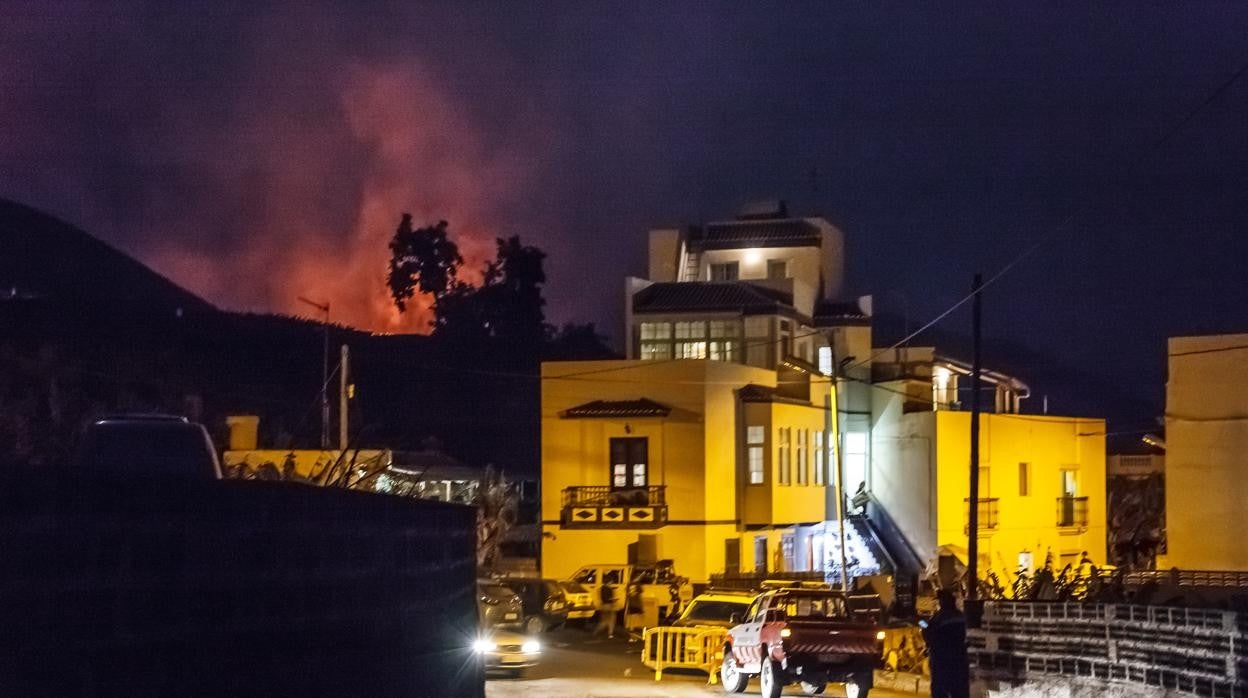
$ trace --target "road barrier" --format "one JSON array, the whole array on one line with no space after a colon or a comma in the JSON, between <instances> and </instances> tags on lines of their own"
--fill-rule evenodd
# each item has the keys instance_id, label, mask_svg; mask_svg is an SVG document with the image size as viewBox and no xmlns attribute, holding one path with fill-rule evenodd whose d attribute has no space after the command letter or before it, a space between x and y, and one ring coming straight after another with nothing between
<instances>
[{"instance_id":1,"label":"road barrier","mask_svg":"<svg viewBox=\"0 0 1248 698\"><path fill-rule=\"evenodd\" d=\"M719 666L722 660L722 652L728 632L724 628L651 627L643 631L642 663L655 671L655 681L661 681L663 671L674 668L707 671L711 685L717 683Z\"/></svg>"}]
</instances>

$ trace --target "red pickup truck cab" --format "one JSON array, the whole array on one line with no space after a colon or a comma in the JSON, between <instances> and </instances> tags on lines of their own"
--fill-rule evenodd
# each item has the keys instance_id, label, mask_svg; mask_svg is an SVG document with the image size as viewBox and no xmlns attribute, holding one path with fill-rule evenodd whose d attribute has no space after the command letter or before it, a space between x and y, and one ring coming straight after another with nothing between
<instances>
[{"instance_id":1,"label":"red pickup truck cab","mask_svg":"<svg viewBox=\"0 0 1248 698\"><path fill-rule=\"evenodd\" d=\"M761 594L751 605L740 623L731 629L724 648L721 678L725 690L732 693L743 693L751 677L759 676L763 698L778 698L787 684L799 683L806 694L821 694L829 682L845 683L848 697L866 698L873 684L873 671L881 664L883 633L873 618L851 612L844 593L830 590L778 589Z\"/></svg>"}]
</instances>

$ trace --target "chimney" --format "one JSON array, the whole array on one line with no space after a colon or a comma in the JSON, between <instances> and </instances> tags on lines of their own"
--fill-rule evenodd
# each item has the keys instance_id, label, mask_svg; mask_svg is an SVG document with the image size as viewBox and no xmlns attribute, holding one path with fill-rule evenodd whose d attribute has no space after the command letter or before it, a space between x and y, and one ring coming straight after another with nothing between
<instances>
[{"instance_id":1,"label":"chimney","mask_svg":"<svg viewBox=\"0 0 1248 698\"><path fill-rule=\"evenodd\" d=\"M226 417L226 423L229 431L228 450L236 451L257 449L259 417L254 415L232 415Z\"/></svg>"}]
</instances>

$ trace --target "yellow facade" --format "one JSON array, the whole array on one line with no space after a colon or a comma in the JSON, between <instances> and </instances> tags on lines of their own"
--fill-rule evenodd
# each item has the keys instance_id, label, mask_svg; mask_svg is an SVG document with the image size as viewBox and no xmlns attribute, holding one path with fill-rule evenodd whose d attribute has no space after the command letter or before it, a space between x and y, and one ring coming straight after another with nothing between
<instances>
[{"instance_id":1,"label":"yellow facade","mask_svg":"<svg viewBox=\"0 0 1248 698\"><path fill-rule=\"evenodd\" d=\"M747 571L755 567L754 534L745 527L776 530L801 522L817 522L825 519L825 489L814 484L812 442L806 441L807 474L802 485L796 483L796 463L788 484L780 485L777 429L824 430L822 402L808 404L742 401L737 391L748 385L775 388L777 372L730 363L700 360L660 362L626 361L556 362L542 365L542 569L544 576L565 577L587 563L627 563L630 544L651 545L656 559L674 559L678 573L700 582L725 569L725 556L736 546L738 558L728 564ZM662 507L630 506L626 486L617 508L613 499L613 440L645 439L647 488L661 488ZM608 411L604 416L570 416L568 410L600 401L616 404L646 399L667 409L663 416L628 415ZM767 458L764 482L750 485L745 425L764 426ZM656 513L658 520L634 522L633 514ZM575 512L597 519L585 522L572 518ZM612 521L601 520L606 515L619 517ZM794 442L790 458L797 458Z\"/></svg>"},{"instance_id":2,"label":"yellow facade","mask_svg":"<svg viewBox=\"0 0 1248 698\"><path fill-rule=\"evenodd\" d=\"M1041 565L1049 552L1058 568L1067 563L1077 564L1083 551L1099 565L1106 561L1104 420L1007 414L981 415L979 497L987 502L981 506L979 549L981 571L1013 572L1018 569L1021 554L1031 553L1032 565ZM969 495L970 414L966 412L935 411L937 453L937 545L967 546L967 499ZM1063 487L1073 483L1074 497L1063 497Z\"/></svg>"}]
</instances>

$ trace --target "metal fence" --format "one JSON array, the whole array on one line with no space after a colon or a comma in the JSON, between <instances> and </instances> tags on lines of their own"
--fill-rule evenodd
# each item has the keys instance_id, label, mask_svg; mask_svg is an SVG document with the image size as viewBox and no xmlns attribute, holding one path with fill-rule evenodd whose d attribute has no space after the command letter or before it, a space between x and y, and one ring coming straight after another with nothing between
<instances>
[{"instance_id":1,"label":"metal fence","mask_svg":"<svg viewBox=\"0 0 1248 698\"><path fill-rule=\"evenodd\" d=\"M1012 602L986 602L981 627L970 632L970 654L973 667L982 678L1018 681L1045 676L1079 677L1165 689L1212 698L1238 698L1245 695L1243 677L1248 676L1248 656L1245 652L1246 637L1238 613L1221 610L1106 604Z\"/></svg>"}]
</instances>

